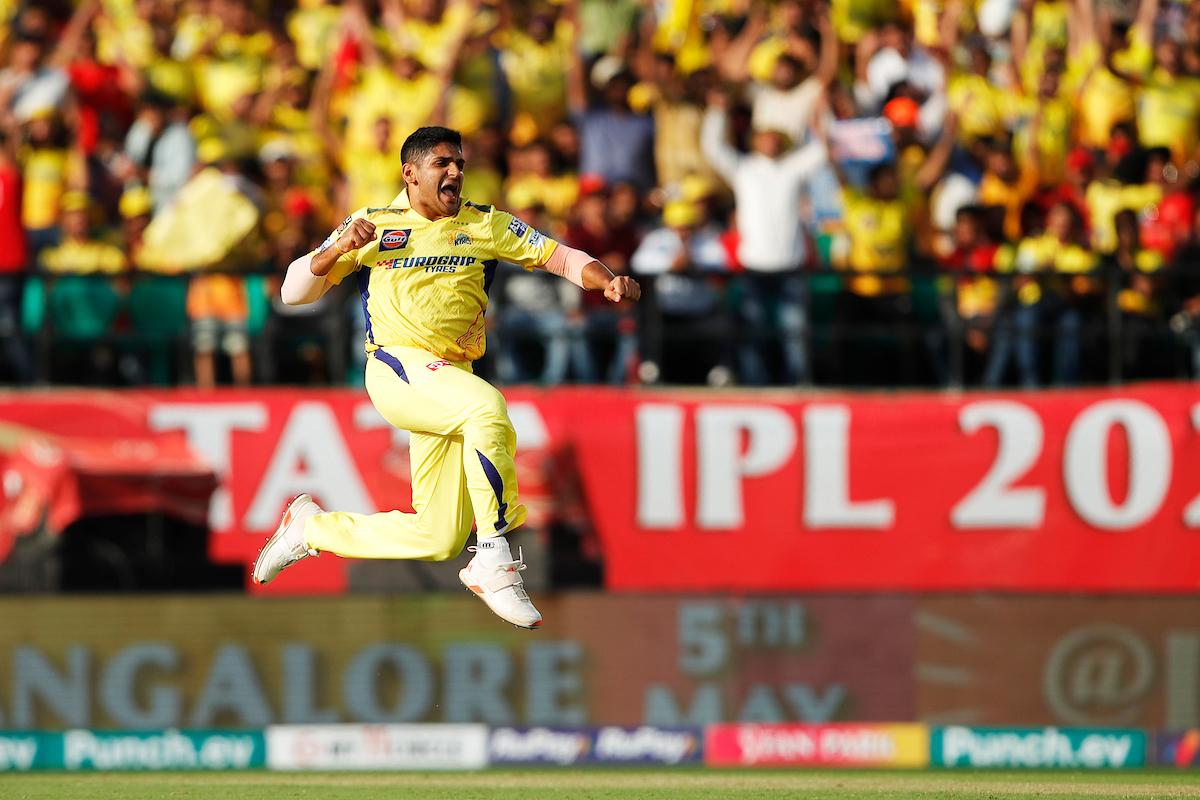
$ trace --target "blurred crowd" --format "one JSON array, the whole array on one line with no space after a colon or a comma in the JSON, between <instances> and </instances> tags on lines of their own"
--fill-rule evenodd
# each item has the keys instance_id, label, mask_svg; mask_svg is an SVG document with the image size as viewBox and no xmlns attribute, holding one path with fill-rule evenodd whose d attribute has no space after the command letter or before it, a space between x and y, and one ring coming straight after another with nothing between
<instances>
[{"instance_id":1,"label":"blurred crowd","mask_svg":"<svg viewBox=\"0 0 1200 800\"><path fill-rule=\"evenodd\" d=\"M0 2L0 381L11 383L345 383L361 376L361 303L342 291L300 310L281 305L276 288L289 261L313 248L352 208L387 205L402 186L398 147L414 127L441 123L463 131L467 161L465 197L512 211L532 226L643 280L648 298L638 309L617 308L546 274L507 270L493 288L486 370L501 382L1040 386L1200 374L1200 0L346 0L37 0Z\"/></svg>"}]
</instances>

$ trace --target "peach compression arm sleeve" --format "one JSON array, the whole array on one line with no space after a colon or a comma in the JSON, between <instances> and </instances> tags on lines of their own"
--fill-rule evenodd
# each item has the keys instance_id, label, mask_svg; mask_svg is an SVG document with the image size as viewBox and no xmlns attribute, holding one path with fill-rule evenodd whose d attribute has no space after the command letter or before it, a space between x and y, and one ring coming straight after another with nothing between
<instances>
[{"instance_id":1,"label":"peach compression arm sleeve","mask_svg":"<svg viewBox=\"0 0 1200 800\"><path fill-rule=\"evenodd\" d=\"M583 280L583 270L590 263L597 260L585 252L570 247L560 242L550 255L544 267L546 271L564 278L582 288L586 289Z\"/></svg>"}]
</instances>

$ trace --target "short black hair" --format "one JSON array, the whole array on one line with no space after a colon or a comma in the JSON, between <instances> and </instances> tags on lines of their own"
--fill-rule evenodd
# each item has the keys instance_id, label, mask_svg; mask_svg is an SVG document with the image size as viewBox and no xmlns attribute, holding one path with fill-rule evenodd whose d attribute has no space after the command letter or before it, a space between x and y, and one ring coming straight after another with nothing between
<instances>
[{"instance_id":1,"label":"short black hair","mask_svg":"<svg viewBox=\"0 0 1200 800\"><path fill-rule=\"evenodd\" d=\"M408 136L401 149L401 163L416 162L437 146L445 142L461 149L462 145L462 136L459 131L439 126L426 126L418 129Z\"/></svg>"},{"instance_id":2,"label":"short black hair","mask_svg":"<svg viewBox=\"0 0 1200 800\"><path fill-rule=\"evenodd\" d=\"M872 187L882 177L889 174L895 176L897 172L895 163L889 160L885 160L871 166L868 172L868 182Z\"/></svg>"},{"instance_id":3,"label":"short black hair","mask_svg":"<svg viewBox=\"0 0 1200 800\"><path fill-rule=\"evenodd\" d=\"M141 105L164 110L169 110L175 107L177 101L172 96L154 87L148 87L141 93L140 100Z\"/></svg>"}]
</instances>

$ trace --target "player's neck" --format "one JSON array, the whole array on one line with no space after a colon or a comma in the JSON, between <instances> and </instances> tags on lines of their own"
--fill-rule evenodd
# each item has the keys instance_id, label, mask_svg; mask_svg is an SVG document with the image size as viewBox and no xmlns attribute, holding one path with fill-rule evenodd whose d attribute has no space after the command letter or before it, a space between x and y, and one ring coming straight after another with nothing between
<instances>
[{"instance_id":1,"label":"player's neck","mask_svg":"<svg viewBox=\"0 0 1200 800\"><path fill-rule=\"evenodd\" d=\"M447 215L415 198L410 193L410 204L412 209L421 216L430 221L435 221L446 218L453 215Z\"/></svg>"}]
</instances>

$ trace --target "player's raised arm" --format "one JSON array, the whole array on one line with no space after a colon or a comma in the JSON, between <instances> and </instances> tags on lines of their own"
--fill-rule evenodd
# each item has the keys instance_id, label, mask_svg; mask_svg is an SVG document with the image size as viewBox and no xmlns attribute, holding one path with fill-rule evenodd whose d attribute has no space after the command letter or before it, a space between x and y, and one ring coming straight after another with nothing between
<instances>
[{"instance_id":1,"label":"player's raised arm","mask_svg":"<svg viewBox=\"0 0 1200 800\"><path fill-rule=\"evenodd\" d=\"M616 303L626 300L637 301L640 297L640 287L637 281L630 277L614 275L605 265L583 251L559 243L545 264L540 267L546 271L563 277L586 290L602 290L606 298Z\"/></svg>"},{"instance_id":2,"label":"player's raised arm","mask_svg":"<svg viewBox=\"0 0 1200 800\"><path fill-rule=\"evenodd\" d=\"M298 258L289 265L280 293L284 303L290 305L301 305L314 302L321 297L330 286L336 284L344 274L352 270L356 262L356 251L375 239L376 233L375 225L364 218L356 218L352 215L315 251Z\"/></svg>"},{"instance_id":3,"label":"player's raised arm","mask_svg":"<svg viewBox=\"0 0 1200 800\"><path fill-rule=\"evenodd\" d=\"M497 258L530 269L540 269L565 278L585 290L602 290L608 299L618 303L624 300L637 301L640 297L640 288L637 281L627 276L616 276L602 263L588 254L551 239L531 228L528 224L506 212L496 210L491 215L490 223L492 238Z\"/></svg>"}]
</instances>

